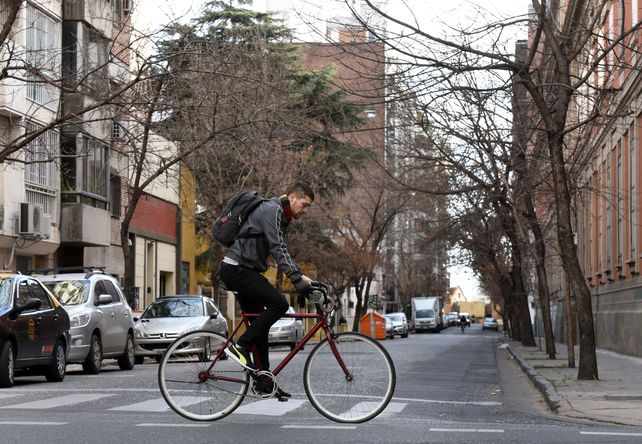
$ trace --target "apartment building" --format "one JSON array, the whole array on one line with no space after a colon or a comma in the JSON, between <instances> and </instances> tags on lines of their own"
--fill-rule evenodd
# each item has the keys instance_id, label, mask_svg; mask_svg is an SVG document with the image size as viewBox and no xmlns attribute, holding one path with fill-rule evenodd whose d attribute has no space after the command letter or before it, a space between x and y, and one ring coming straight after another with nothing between
<instances>
[{"instance_id":1,"label":"apartment building","mask_svg":"<svg viewBox=\"0 0 642 444\"><path fill-rule=\"evenodd\" d=\"M51 124L57 117L60 104L59 88L54 83L60 79L62 62L61 41L63 15L62 3L58 0L36 2L24 2L18 11L8 37L2 44L0 62L6 70L0 81L0 139L3 161L0 165L0 255L2 269L16 269L24 271L37 267L47 267L54 263L54 254L60 243L60 213L59 170L54 162L47 162L58 157L60 142L60 132ZM0 4L0 19L4 23L9 20L10 12L8 7L4 2Z\"/></svg>"},{"instance_id":2,"label":"apartment building","mask_svg":"<svg viewBox=\"0 0 642 444\"><path fill-rule=\"evenodd\" d=\"M122 112L117 103L127 100L127 93L119 93L131 79L130 62L131 0L47 0L22 3L8 38L3 44L0 61L10 74L0 78L0 141L2 145L0 171L0 256L3 268L25 271L40 268L90 266L102 266L110 274L122 278L126 272L120 237L122 219L129 204L132 142L130 135L136 133L133 120ZM141 305L160 295L177 292L181 279L182 263L193 264L193 253L185 252L181 261L181 211L179 199L179 173L178 167L170 169L145 191L145 198L136 209L128 239L140 257L133 270L135 286L125 290L142 295ZM155 134L150 140L155 150L172 152L178 149L175 145ZM182 288L193 288L193 272L188 265ZM0 1L0 18L8 19L11 11Z\"/></svg>"}]
</instances>

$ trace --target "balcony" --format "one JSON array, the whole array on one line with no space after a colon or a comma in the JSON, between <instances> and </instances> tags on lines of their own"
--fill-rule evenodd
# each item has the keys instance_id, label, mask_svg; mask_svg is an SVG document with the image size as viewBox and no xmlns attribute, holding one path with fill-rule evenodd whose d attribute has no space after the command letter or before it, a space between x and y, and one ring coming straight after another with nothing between
<instances>
[{"instance_id":1,"label":"balcony","mask_svg":"<svg viewBox=\"0 0 642 444\"><path fill-rule=\"evenodd\" d=\"M110 213L106 210L79 203L66 203L62 205L61 218L61 227L60 231L61 239L61 243L78 245L83 246L109 246L110 228L110 224L111 220Z\"/></svg>"}]
</instances>

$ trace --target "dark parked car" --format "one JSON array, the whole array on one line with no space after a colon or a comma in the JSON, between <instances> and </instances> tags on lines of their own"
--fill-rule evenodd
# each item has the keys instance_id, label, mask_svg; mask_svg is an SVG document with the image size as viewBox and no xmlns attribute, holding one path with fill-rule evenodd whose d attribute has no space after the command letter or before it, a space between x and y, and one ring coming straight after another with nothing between
<instances>
[{"instance_id":1,"label":"dark parked car","mask_svg":"<svg viewBox=\"0 0 642 444\"><path fill-rule=\"evenodd\" d=\"M47 380L53 382L63 381L65 374L66 360L68 351L70 320L66 311L51 293L35 278L18 274L2 273L0 277L0 387L9 387L14 384L15 372L19 369L27 369L44 374Z\"/></svg>"}]
</instances>

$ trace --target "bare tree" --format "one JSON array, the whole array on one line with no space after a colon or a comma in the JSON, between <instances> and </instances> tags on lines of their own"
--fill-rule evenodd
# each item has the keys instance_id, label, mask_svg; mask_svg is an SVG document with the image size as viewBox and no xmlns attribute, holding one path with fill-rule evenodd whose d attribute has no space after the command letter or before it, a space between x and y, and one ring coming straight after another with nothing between
<instances>
[{"instance_id":1,"label":"bare tree","mask_svg":"<svg viewBox=\"0 0 642 444\"><path fill-rule=\"evenodd\" d=\"M514 81L524 87L537 113L537 119L534 123L540 131L533 139L544 145L551 171L551 184L555 199L555 224L563 266L568 273L577 304L580 344L580 360L577 379L594 379L598 377L590 291L582 274L573 240L573 188L570 174L575 170L577 157L568 163L570 154L565 148L577 135L577 129L596 119L603 104L613 101L608 93L594 88L592 80L601 70L605 60L609 60L609 69L625 65L625 61L611 56L615 49L625 44L629 35L639 28L638 22L625 29L623 22L621 31L603 39L602 21L607 1L590 2L574 2L568 5L532 0L534 15L510 18L468 28L446 38L421 29L417 22L411 23L400 20L380 9L369 0L365 0L371 11L404 28L410 39L392 38L381 35L396 50L410 59L414 65L431 74L429 82L422 87L445 94L456 89L474 89L492 94L501 90L481 88L469 84L467 74L484 72L501 76L502 72L513 77ZM527 57L517 61L501 44L502 31L508 26L529 21L531 28ZM575 96L590 97L588 111L569 116L569 110L575 106ZM412 52L409 48L409 42L420 45L421 51L415 46Z\"/></svg>"}]
</instances>

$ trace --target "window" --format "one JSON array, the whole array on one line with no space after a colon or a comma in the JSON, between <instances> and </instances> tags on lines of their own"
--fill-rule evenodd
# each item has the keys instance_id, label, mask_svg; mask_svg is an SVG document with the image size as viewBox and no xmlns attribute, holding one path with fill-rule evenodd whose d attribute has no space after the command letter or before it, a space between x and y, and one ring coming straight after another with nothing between
<instances>
[{"instance_id":1,"label":"window","mask_svg":"<svg viewBox=\"0 0 642 444\"><path fill-rule=\"evenodd\" d=\"M104 281L99 281L103 284L107 294L111 295L112 299L112 303L117 303L121 302L121 297L118 291L112 282L107 280L102 280Z\"/></svg>"},{"instance_id":2,"label":"window","mask_svg":"<svg viewBox=\"0 0 642 444\"><path fill-rule=\"evenodd\" d=\"M104 281L100 280L95 282L94 289L94 305L98 305L100 295L105 294L110 294L107 290L104 285Z\"/></svg>"},{"instance_id":3,"label":"window","mask_svg":"<svg viewBox=\"0 0 642 444\"><path fill-rule=\"evenodd\" d=\"M39 283L33 280L29 280L29 285L31 292L32 297L40 300L41 304L39 310L47 310L52 308L53 306L47 292L43 289Z\"/></svg>"},{"instance_id":4,"label":"window","mask_svg":"<svg viewBox=\"0 0 642 444\"><path fill-rule=\"evenodd\" d=\"M624 242L623 235L624 213L624 186L623 169L622 160L621 147L618 143L617 166L617 242L617 250L616 254L617 258L617 263L621 265L623 262L623 250Z\"/></svg>"},{"instance_id":5,"label":"window","mask_svg":"<svg viewBox=\"0 0 642 444\"><path fill-rule=\"evenodd\" d=\"M120 123L116 121L113 121L112 126L112 139L114 140L118 140L122 138L123 136L123 131L122 127Z\"/></svg>"},{"instance_id":6,"label":"window","mask_svg":"<svg viewBox=\"0 0 642 444\"><path fill-rule=\"evenodd\" d=\"M603 243L603 213L602 184L602 180L604 168L603 164L598 173L597 182L597 192L596 196L598 196L597 204L598 212L598 236L597 240L598 256L598 273L601 273L603 269L604 248Z\"/></svg>"},{"instance_id":7,"label":"window","mask_svg":"<svg viewBox=\"0 0 642 444\"><path fill-rule=\"evenodd\" d=\"M610 270L612 265L612 243L613 239L612 224L612 207L611 203L612 197L611 188L611 156L609 152L607 156L606 165L606 171L604 187L604 193L606 204L606 210L605 215L606 221L606 263L605 265L607 270Z\"/></svg>"},{"instance_id":8,"label":"window","mask_svg":"<svg viewBox=\"0 0 642 444\"><path fill-rule=\"evenodd\" d=\"M115 174L110 174L110 205L111 215L114 217L120 217L121 213L121 177Z\"/></svg>"},{"instance_id":9,"label":"window","mask_svg":"<svg viewBox=\"0 0 642 444\"><path fill-rule=\"evenodd\" d=\"M94 139L85 138L85 155L83 185L83 191L100 196L107 197L107 175L106 171L107 167L107 146Z\"/></svg>"},{"instance_id":10,"label":"window","mask_svg":"<svg viewBox=\"0 0 642 444\"><path fill-rule=\"evenodd\" d=\"M181 265L181 292L185 294L189 294L189 289L190 267L190 263L188 262L182 262Z\"/></svg>"},{"instance_id":11,"label":"window","mask_svg":"<svg viewBox=\"0 0 642 444\"><path fill-rule=\"evenodd\" d=\"M83 203L106 210L109 203L108 198L109 187L108 150L108 145L84 135L73 137L63 138L61 146L62 158L61 162L62 182L62 201Z\"/></svg>"},{"instance_id":12,"label":"window","mask_svg":"<svg viewBox=\"0 0 642 444\"><path fill-rule=\"evenodd\" d=\"M26 53L26 60L29 65L36 70L38 74L31 73L27 75L27 97L31 100L43 105L53 110L57 109L58 96L56 87L46 83L48 79L56 78L55 72L58 58L60 51L59 24L29 4L26 9L26 29L25 33Z\"/></svg>"},{"instance_id":13,"label":"window","mask_svg":"<svg viewBox=\"0 0 642 444\"><path fill-rule=\"evenodd\" d=\"M59 182L56 162L52 159L58 158L59 148L59 134L53 130L48 130L27 144L24 151L25 168L24 175L27 202L38 203L43 205L45 213L55 217L56 209L56 196ZM39 126L32 124L27 124L27 132L31 133L38 130Z\"/></svg>"},{"instance_id":14,"label":"window","mask_svg":"<svg viewBox=\"0 0 642 444\"><path fill-rule=\"evenodd\" d=\"M24 280L19 283L18 289L18 293L17 302L20 305L24 305L31 296L29 291L28 284L26 280Z\"/></svg>"},{"instance_id":15,"label":"window","mask_svg":"<svg viewBox=\"0 0 642 444\"><path fill-rule=\"evenodd\" d=\"M638 201L636 184L637 182L637 140L634 121L629 130L630 146L629 184L630 206L630 214L629 218L630 228L630 237L629 241L631 254L630 259L636 259L637 243L637 201Z\"/></svg>"}]
</instances>

